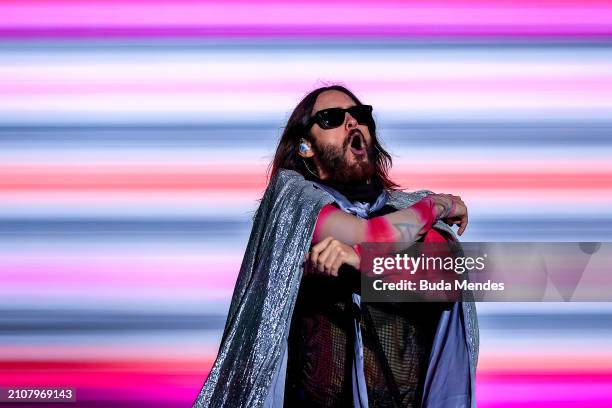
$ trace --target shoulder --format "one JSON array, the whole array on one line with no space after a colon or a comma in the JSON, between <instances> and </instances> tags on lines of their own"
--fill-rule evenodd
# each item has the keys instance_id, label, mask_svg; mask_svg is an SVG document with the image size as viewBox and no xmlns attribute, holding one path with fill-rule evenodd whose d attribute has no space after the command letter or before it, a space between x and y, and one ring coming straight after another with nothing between
<instances>
[{"instance_id":1,"label":"shoulder","mask_svg":"<svg viewBox=\"0 0 612 408\"><path fill-rule=\"evenodd\" d=\"M436 193L428 190L423 189L410 192L399 190L388 191L389 199L387 204L397 209L401 209L406 208L419 201L428 195Z\"/></svg>"},{"instance_id":2,"label":"shoulder","mask_svg":"<svg viewBox=\"0 0 612 408\"><path fill-rule=\"evenodd\" d=\"M314 183L304 178L304 176L294 170L286 169L280 169L271 181L269 186L276 189L285 188L289 187L296 188L308 189L309 187L314 188Z\"/></svg>"},{"instance_id":3,"label":"shoulder","mask_svg":"<svg viewBox=\"0 0 612 408\"><path fill-rule=\"evenodd\" d=\"M268 187L272 195L284 195L288 194L293 195L298 195L305 199L318 201L321 200L328 202L329 201L333 201L333 198L326 192L316 186L312 181L305 179L303 175L294 170L286 169L280 169L271 181Z\"/></svg>"}]
</instances>

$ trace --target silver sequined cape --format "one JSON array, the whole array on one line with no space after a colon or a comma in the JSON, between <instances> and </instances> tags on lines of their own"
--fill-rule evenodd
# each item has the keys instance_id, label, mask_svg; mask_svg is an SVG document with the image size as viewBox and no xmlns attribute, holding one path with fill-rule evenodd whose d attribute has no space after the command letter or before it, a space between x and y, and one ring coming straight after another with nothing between
<instances>
[{"instance_id":1,"label":"silver sequined cape","mask_svg":"<svg viewBox=\"0 0 612 408\"><path fill-rule=\"evenodd\" d=\"M237 280L218 354L208 377L194 403L192 408L215 407L263 407L274 375L279 366L283 345L287 337L302 275L303 255L309 250L316 221L322 207L334 201L333 197L296 172L291 170L280 170L270 183L255 214L253 226ZM479 345L478 328L475 305L470 301L462 301L462 308L465 325L473 395ZM427 190L412 192L393 191L387 204L398 209L406 208L432 192ZM451 228L439 220L434 226L455 235Z\"/></svg>"}]
</instances>

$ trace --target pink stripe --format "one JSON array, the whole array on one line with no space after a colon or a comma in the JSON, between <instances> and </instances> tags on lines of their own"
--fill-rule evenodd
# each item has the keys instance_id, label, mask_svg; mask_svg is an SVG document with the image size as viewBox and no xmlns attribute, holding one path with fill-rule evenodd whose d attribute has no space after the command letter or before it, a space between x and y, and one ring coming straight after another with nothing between
<instances>
[{"instance_id":1,"label":"pink stripe","mask_svg":"<svg viewBox=\"0 0 612 408\"><path fill-rule=\"evenodd\" d=\"M593 408L610 408L611 404L608 398L599 399L587 396L586 399L580 402L571 401L566 403L558 401L552 401L548 402L544 401L521 401L520 406L522 408L586 408L584 407ZM515 401L508 402L500 401L501 396L497 399L492 401L479 398L477 398L478 402L478 407L487 408L516 408L517 406ZM516 389L509 392L516 392L520 393L520 389Z\"/></svg>"},{"instance_id":2,"label":"pink stripe","mask_svg":"<svg viewBox=\"0 0 612 408\"><path fill-rule=\"evenodd\" d=\"M477 398L485 400L511 402L516 404L543 402L555 402L569 404L570 402L577 403L588 403L592 399L596 401L607 401L612 405L612 396L609 391L612 383L602 384L574 383L573 382L560 384L552 380L550 382L533 384L526 382L509 385L505 383L498 384L484 383L478 383L477 388ZM590 405L580 405L586 407L590 407Z\"/></svg>"},{"instance_id":3,"label":"pink stripe","mask_svg":"<svg viewBox=\"0 0 612 408\"><path fill-rule=\"evenodd\" d=\"M597 373L575 371L550 373L552 372L525 371L512 373L508 373L504 371L500 371L493 373L482 373L479 369L478 376L478 380L489 382L502 382L507 385L529 383L534 385L541 384L549 384L553 382L559 384L591 384L593 385L612 384L612 371Z\"/></svg>"},{"instance_id":4,"label":"pink stripe","mask_svg":"<svg viewBox=\"0 0 612 408\"><path fill-rule=\"evenodd\" d=\"M478 366L479 376L483 378L496 378L500 375L521 375L526 372L536 372L543 376L549 374L554 375L568 371L575 373L585 373L610 375L612 371L612 353L608 350L583 350L572 352L552 352L535 347L531 353L498 351L494 352L481 351Z\"/></svg>"},{"instance_id":5,"label":"pink stripe","mask_svg":"<svg viewBox=\"0 0 612 408\"><path fill-rule=\"evenodd\" d=\"M122 370L113 370L109 372L99 372L94 368L87 370L82 369L78 370L54 370L48 367L45 371L39 370L34 370L31 372L20 371L17 376L15 372L5 370L0 376L0 381L4 387L11 385L48 385L51 377L57 386L64 385L70 385L76 387L90 387L94 386L99 389L106 389L110 392L116 392L122 390L139 389L148 389L154 394L153 389L169 387L173 376L162 371L157 373L149 373L129 372L130 365L126 364ZM204 373L204 366L201 371ZM204 375L200 377L203 379ZM165 393L159 395L165 395Z\"/></svg>"},{"instance_id":6,"label":"pink stripe","mask_svg":"<svg viewBox=\"0 0 612 408\"><path fill-rule=\"evenodd\" d=\"M100 372L102 365L98 370L94 367L88 370L60 370L49 367L45 373L19 370L17 376L14 371L4 371L0 376L0 380L4 385L48 385L49 375L53 376L54 385L64 385L78 387L81 400L102 400L142 398L149 399L181 399L188 394L195 396L207 374L203 367L201 374L183 370L168 372L168 367L160 366L160 371L136 372L130 369L131 363L122 368L118 367L107 372ZM524 381L510 384L505 382L499 383L479 378L476 388L479 406L487 407L492 406L500 407L505 406L555 406L566 407L575 406L601 406L605 403L612 404L612 397L609 393L610 378L594 378L590 376L573 376L559 383L557 378L552 377L535 382L530 382L534 377L525 372Z\"/></svg>"},{"instance_id":7,"label":"pink stripe","mask_svg":"<svg viewBox=\"0 0 612 408\"><path fill-rule=\"evenodd\" d=\"M241 256L218 264L213 260L203 260L192 262L177 260L121 260L74 258L70 260L47 259L36 261L24 260L20 261L0 259L3 285L15 289L26 289L34 286L45 285L49 290L64 287L91 286L121 289L138 288L143 290L162 287L178 289L197 287L209 289L233 287L240 266Z\"/></svg>"},{"instance_id":8,"label":"pink stripe","mask_svg":"<svg viewBox=\"0 0 612 408\"><path fill-rule=\"evenodd\" d=\"M481 38L520 39L530 38L537 39L565 39L572 38L588 40L607 40L612 34L612 25L599 27L594 25L530 26L444 26L421 27L405 26L391 26L382 24L378 26L287 26L243 26L155 28L80 28L70 29L60 28L6 29L0 28L0 38L9 39L118 39L132 38L137 39L187 39L208 38L231 39L289 39L293 38L320 39L330 38L383 39L403 38L419 40L424 38L441 39L462 39Z\"/></svg>"},{"instance_id":9,"label":"pink stripe","mask_svg":"<svg viewBox=\"0 0 612 408\"><path fill-rule=\"evenodd\" d=\"M508 406L544 406L567 407L590 406L611 406L599 404L612 404L612 396L609 391L612 386L612 372L597 374L579 372L551 373L542 373L530 371L526 371L513 374L501 372L497 375L477 373L477 396L480 406L493 406L497 407Z\"/></svg>"},{"instance_id":10,"label":"pink stripe","mask_svg":"<svg viewBox=\"0 0 612 408\"><path fill-rule=\"evenodd\" d=\"M524 8L551 8L561 7L566 8L603 7L611 5L609 0L429 0L381 0L376 4L385 5L398 5L406 7L425 8L468 7L481 8L485 7L492 8L505 8L509 7ZM279 0L230 0L223 2L216 0L87 0L79 0L78 4L97 7L108 6L114 7L121 6L166 6L170 5L187 6L217 5L224 4L235 6L264 5L274 5L279 6L286 5L287 1ZM24 5L28 7L35 7L41 5L71 6L75 4L73 0L3 0L2 3L6 5ZM321 4L362 6L371 2L363 0L310 0L306 2L302 0L293 2L291 4L310 4L320 6Z\"/></svg>"},{"instance_id":11,"label":"pink stripe","mask_svg":"<svg viewBox=\"0 0 612 408\"><path fill-rule=\"evenodd\" d=\"M297 21L300 25L309 27L340 26L347 25L352 32L363 26L432 27L446 26L453 27L507 27L511 32L527 27L556 31L565 29L599 33L605 26L609 29L612 24L610 18L611 6L561 8L557 7L526 8L509 6L501 7L471 7L467 5L457 7L451 3L444 7L433 7L425 4L413 5L358 2L351 7L340 4L329 3L313 5L306 3L242 3L238 4L218 3L201 4L197 3L155 3L144 7L140 4L121 3L110 6L104 3L69 3L56 2L50 3L0 4L1 27L13 29L25 28L114 27L130 28L145 27L188 27L209 26L213 27L248 26L256 27L293 25Z\"/></svg>"},{"instance_id":12,"label":"pink stripe","mask_svg":"<svg viewBox=\"0 0 612 408\"><path fill-rule=\"evenodd\" d=\"M298 89L308 88L311 84L310 80L278 81L262 81L242 80L203 82L179 82L171 80L140 82L136 79L128 81L99 82L94 80L90 81L46 81L26 80L18 82L14 81L0 81L0 94L6 97L13 95L63 95L86 94L124 94L128 93L151 94L169 94L173 93L198 94L209 92L279 92L290 93ZM499 92L510 93L564 92L579 93L580 95L606 93L612 92L612 77L567 78L559 77L536 78L532 76L527 79L516 78L495 80L462 79L434 80L396 80L390 81L378 80L364 81L356 80L351 82L351 86L363 92L462 92L495 93Z\"/></svg>"},{"instance_id":13,"label":"pink stripe","mask_svg":"<svg viewBox=\"0 0 612 408\"><path fill-rule=\"evenodd\" d=\"M519 8L523 9L542 8L568 8L605 7L610 5L610 0L488 0L402 0L382 0L376 3L382 5L397 5L405 7L426 8L468 7L481 8ZM174 5L182 7L188 7L208 5L217 6L224 4L234 6L267 5L280 7L288 3L282 0L230 0L223 2L216 0L85 0L79 0L78 4L82 6L99 7L144 6L165 6ZM2 0L3 5L31 7L55 5L64 7L74 5L74 0ZM310 0L306 2L302 0L293 2L291 4L312 5L344 5L360 6L372 4L364 0Z\"/></svg>"},{"instance_id":14,"label":"pink stripe","mask_svg":"<svg viewBox=\"0 0 612 408\"><path fill-rule=\"evenodd\" d=\"M265 189L265 184L259 175L245 174L218 174L194 171L190 172L173 172L165 173L153 168L149 173L142 167L136 172L123 172L113 169L103 173L98 168L94 171L45 173L41 171L27 172L15 171L0 173L0 190L9 192L42 190L53 191L161 191L165 191L240 190ZM537 172L464 172L455 170L446 173L404 172L393 171L390 176L401 186L412 189L424 186L435 191L453 186L455 190L546 190L603 191L612 192L612 171L574 173L570 172L543 173Z\"/></svg>"},{"instance_id":15,"label":"pink stripe","mask_svg":"<svg viewBox=\"0 0 612 408\"><path fill-rule=\"evenodd\" d=\"M166 372L169 374L176 371L193 372L205 367L210 366L214 359L200 357L196 355L176 359L164 358L139 359L129 358L124 358L120 360L104 360L92 358L81 360L66 360L60 359L0 361L0 368L4 371L17 371L27 373L48 370L53 370L58 372L69 373L75 371L122 371L128 373L150 373L157 374L160 372Z\"/></svg>"}]
</instances>

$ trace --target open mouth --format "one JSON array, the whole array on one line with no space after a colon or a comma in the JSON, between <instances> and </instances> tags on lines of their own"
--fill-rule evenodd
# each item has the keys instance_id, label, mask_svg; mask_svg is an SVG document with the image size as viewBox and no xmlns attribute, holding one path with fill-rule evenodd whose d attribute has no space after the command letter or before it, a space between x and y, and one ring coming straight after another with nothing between
<instances>
[{"instance_id":1,"label":"open mouth","mask_svg":"<svg viewBox=\"0 0 612 408\"><path fill-rule=\"evenodd\" d=\"M357 130L352 131L349 136L350 138L349 146L352 153L357 156L365 155L366 151L365 146L365 140L361 131Z\"/></svg>"}]
</instances>

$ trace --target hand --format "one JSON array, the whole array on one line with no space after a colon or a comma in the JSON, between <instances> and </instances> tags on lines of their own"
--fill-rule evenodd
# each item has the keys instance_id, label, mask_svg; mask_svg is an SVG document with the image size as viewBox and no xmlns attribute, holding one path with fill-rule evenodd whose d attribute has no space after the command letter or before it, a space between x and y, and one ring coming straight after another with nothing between
<instances>
[{"instance_id":1,"label":"hand","mask_svg":"<svg viewBox=\"0 0 612 408\"><path fill-rule=\"evenodd\" d=\"M354 248L332 237L327 237L312 247L311 251L307 253L305 257L317 271L328 274L332 276L338 276L338 270L342 264L347 264L357 269L360 267L360 258Z\"/></svg>"},{"instance_id":2,"label":"hand","mask_svg":"<svg viewBox=\"0 0 612 408\"><path fill-rule=\"evenodd\" d=\"M462 235L466 228L468 223L468 215L467 208L461 197L450 194L433 194L428 196L433 200L435 204L436 218L441 220L450 226L457 224L459 226L458 235Z\"/></svg>"}]
</instances>

